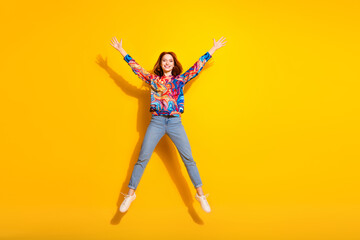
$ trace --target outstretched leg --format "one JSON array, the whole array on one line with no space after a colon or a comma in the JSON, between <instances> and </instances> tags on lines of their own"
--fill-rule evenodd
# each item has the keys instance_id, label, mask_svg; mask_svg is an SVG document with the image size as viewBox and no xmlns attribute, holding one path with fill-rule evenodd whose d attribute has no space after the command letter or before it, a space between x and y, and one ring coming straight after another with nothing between
<instances>
[{"instance_id":1,"label":"outstretched leg","mask_svg":"<svg viewBox=\"0 0 360 240\"><path fill-rule=\"evenodd\" d=\"M194 186L198 190L202 192L201 186L203 185L200 176L196 163L193 158L191 149L189 141L183 125L182 126L181 117L177 117L175 118L170 118L166 130L166 132L177 148L182 160L186 167L187 171Z\"/></svg>"},{"instance_id":2,"label":"outstretched leg","mask_svg":"<svg viewBox=\"0 0 360 240\"><path fill-rule=\"evenodd\" d=\"M131 178L128 187L130 188L129 193L131 196L137 187L142 176L145 168L149 161L154 150L160 139L164 136L165 132L165 127L161 118L156 117L152 117L151 121L148 127L142 144L141 149L138 160L134 166Z\"/></svg>"},{"instance_id":3,"label":"outstretched leg","mask_svg":"<svg viewBox=\"0 0 360 240\"><path fill-rule=\"evenodd\" d=\"M166 132L169 136L176 146L183 161L187 169L189 175L193 184L196 189L197 193L195 196L195 199L200 202L202 209L206 212L211 212L210 206L206 198L209 194L204 195L202 188L202 182L195 162L193 158L189 141L184 128L181 121L181 117L177 118L169 118L168 124L166 128Z\"/></svg>"}]
</instances>

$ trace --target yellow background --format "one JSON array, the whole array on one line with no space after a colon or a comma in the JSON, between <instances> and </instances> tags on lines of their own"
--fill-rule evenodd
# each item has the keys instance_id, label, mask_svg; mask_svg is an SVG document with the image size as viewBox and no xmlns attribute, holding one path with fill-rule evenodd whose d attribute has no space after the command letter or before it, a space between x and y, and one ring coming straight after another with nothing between
<instances>
[{"instance_id":1,"label":"yellow background","mask_svg":"<svg viewBox=\"0 0 360 240\"><path fill-rule=\"evenodd\" d=\"M237 1L233 0L211 1L20 1L0 3L1 32L1 85L0 89L1 113L0 123L1 151L0 239L215 239L335 240L360 239L359 148L359 43L360 3L356 1L264 1ZM150 117L150 91L132 71L120 54L109 44L113 36L123 40L123 48L146 69L152 69L161 51L175 51L185 71L213 46L213 38L226 37L227 44L216 52L203 71L186 86L183 121L192 149L212 210L210 214L204 213L194 198L195 191L175 146L167 135L161 140L155 150L136 191L137 197L125 215L117 211L132 173Z\"/></svg>"}]
</instances>

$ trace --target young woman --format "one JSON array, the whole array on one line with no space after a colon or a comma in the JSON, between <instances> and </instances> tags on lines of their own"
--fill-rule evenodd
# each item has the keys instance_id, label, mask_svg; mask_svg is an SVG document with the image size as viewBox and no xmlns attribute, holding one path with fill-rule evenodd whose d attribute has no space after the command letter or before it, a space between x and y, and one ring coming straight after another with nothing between
<instances>
[{"instance_id":1,"label":"young woman","mask_svg":"<svg viewBox=\"0 0 360 240\"><path fill-rule=\"evenodd\" d=\"M189 142L184 128L181 121L181 115L184 111L184 98L183 91L185 84L198 75L207 61L210 59L216 50L225 45L223 37L217 42L213 38L214 46L207 52L188 70L182 74L182 67L174 52L162 52L159 57L151 74L143 68L122 48L122 38L120 42L114 36L110 44L121 53L125 60L136 75L151 87L151 103L150 110L152 117L144 138L138 160L134 166L131 178L128 186L129 188L128 194L121 193L125 196L119 210L123 213L127 211L131 203L136 197L135 191L143 174L145 168L150 159L153 152L160 139L167 134L176 146L185 166L196 191L195 199L200 202L202 209L207 212L211 211L209 204L206 199L209 194L204 195L202 188L202 182L195 162L193 158Z\"/></svg>"}]
</instances>

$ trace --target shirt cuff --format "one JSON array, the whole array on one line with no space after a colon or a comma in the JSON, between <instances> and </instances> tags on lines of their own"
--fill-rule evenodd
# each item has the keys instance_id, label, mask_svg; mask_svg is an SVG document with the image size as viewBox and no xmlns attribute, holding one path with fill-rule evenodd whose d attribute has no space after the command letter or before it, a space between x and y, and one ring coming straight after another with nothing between
<instances>
[{"instance_id":1,"label":"shirt cuff","mask_svg":"<svg viewBox=\"0 0 360 240\"><path fill-rule=\"evenodd\" d=\"M210 53L208 52L207 52L199 59L202 61L206 60L207 61L212 57Z\"/></svg>"},{"instance_id":2,"label":"shirt cuff","mask_svg":"<svg viewBox=\"0 0 360 240\"><path fill-rule=\"evenodd\" d=\"M128 64L129 62L132 58L128 53L124 58L124 59Z\"/></svg>"}]
</instances>

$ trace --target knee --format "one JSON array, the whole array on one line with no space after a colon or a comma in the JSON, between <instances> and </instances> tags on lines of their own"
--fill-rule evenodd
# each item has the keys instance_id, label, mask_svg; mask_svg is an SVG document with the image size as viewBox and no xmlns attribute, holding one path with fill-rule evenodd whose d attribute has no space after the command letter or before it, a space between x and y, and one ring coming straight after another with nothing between
<instances>
[{"instance_id":1,"label":"knee","mask_svg":"<svg viewBox=\"0 0 360 240\"><path fill-rule=\"evenodd\" d=\"M187 165L193 165L191 166L196 165L196 163L193 158L194 157L184 157L184 163Z\"/></svg>"},{"instance_id":2,"label":"knee","mask_svg":"<svg viewBox=\"0 0 360 240\"><path fill-rule=\"evenodd\" d=\"M138 162L144 162L149 160L152 154L152 152L148 151L141 151L138 158Z\"/></svg>"},{"instance_id":3,"label":"knee","mask_svg":"<svg viewBox=\"0 0 360 240\"><path fill-rule=\"evenodd\" d=\"M149 159L141 158L139 158L135 164L135 166L139 166L143 168L145 168L147 164Z\"/></svg>"},{"instance_id":4,"label":"knee","mask_svg":"<svg viewBox=\"0 0 360 240\"><path fill-rule=\"evenodd\" d=\"M195 162L193 157L191 153L183 153L183 158L188 161L191 162Z\"/></svg>"}]
</instances>

